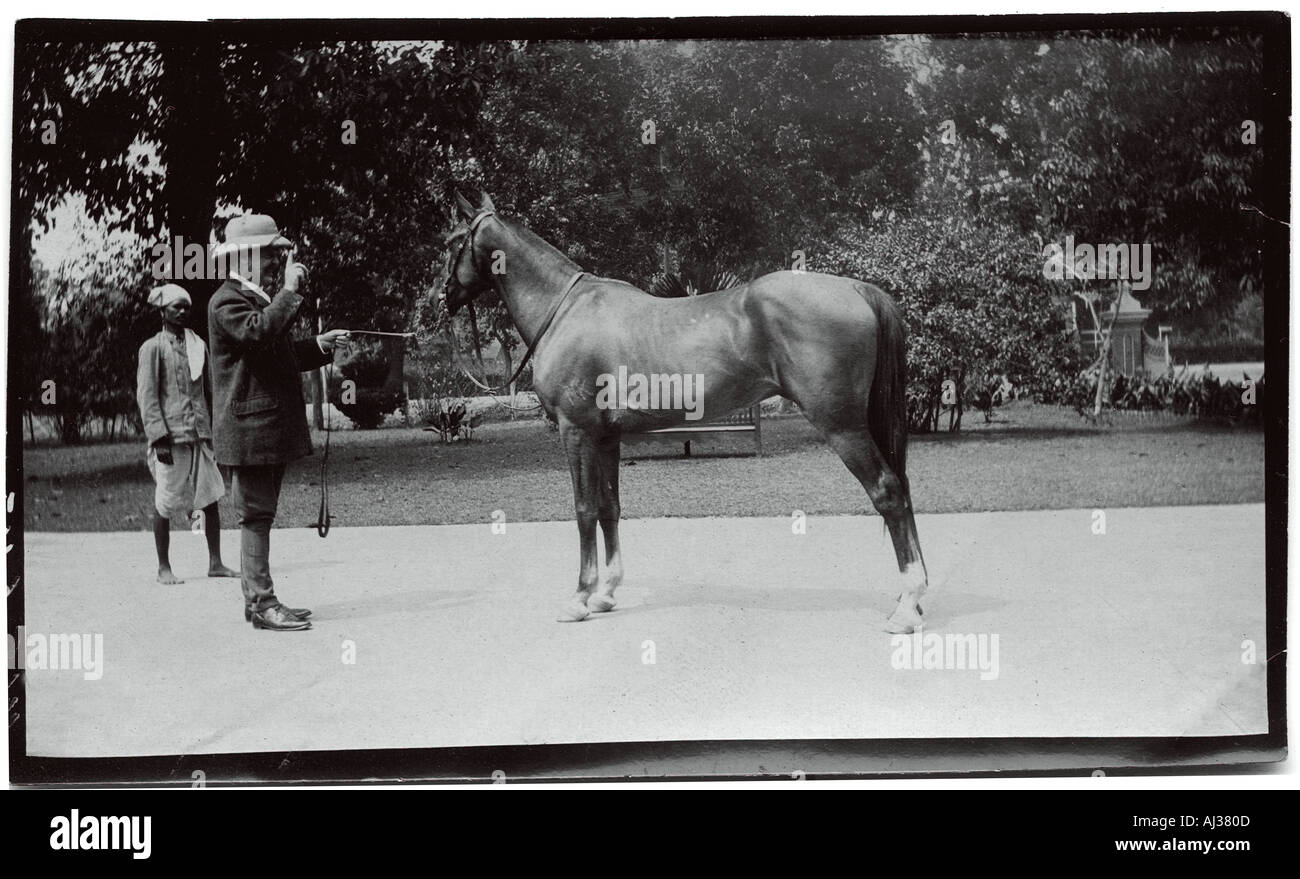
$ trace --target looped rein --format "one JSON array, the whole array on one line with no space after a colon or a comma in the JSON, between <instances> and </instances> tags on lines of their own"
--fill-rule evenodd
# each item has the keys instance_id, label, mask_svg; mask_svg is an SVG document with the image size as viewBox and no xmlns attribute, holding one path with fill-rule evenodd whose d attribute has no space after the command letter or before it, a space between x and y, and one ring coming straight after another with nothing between
<instances>
[{"instance_id":1,"label":"looped rein","mask_svg":"<svg viewBox=\"0 0 1300 879\"><path fill-rule=\"evenodd\" d=\"M332 415L333 407L330 397L330 389L334 368L333 355L325 366L322 378L321 398L323 402L325 437L319 472L320 496L317 519L315 526L319 538L326 538L330 530L332 516L330 512L329 501L328 465L330 446L330 438L332 431ZM317 320L319 321L320 303L318 298L317 303Z\"/></svg>"},{"instance_id":2,"label":"looped rein","mask_svg":"<svg viewBox=\"0 0 1300 879\"><path fill-rule=\"evenodd\" d=\"M514 384L530 361L539 343L553 322L558 312L586 272L580 271L574 274L567 283L561 295L556 298L533 339L528 344L523 357L511 377L502 386L492 386L480 381L462 367L462 370L473 383L482 389L494 394L507 389ZM472 301L468 305L476 357L478 361L480 371L486 374L482 358L476 317Z\"/></svg>"},{"instance_id":3,"label":"looped rein","mask_svg":"<svg viewBox=\"0 0 1300 879\"><path fill-rule=\"evenodd\" d=\"M325 441L320 466L320 499L317 521L315 525L319 537L324 538L329 534L331 515L329 509L328 464L330 436L332 432L332 405L329 399L329 386L332 380L333 364L332 359L326 368L325 384L321 395L325 402Z\"/></svg>"},{"instance_id":4,"label":"looped rein","mask_svg":"<svg viewBox=\"0 0 1300 879\"><path fill-rule=\"evenodd\" d=\"M329 507L328 463L332 428L332 403L329 398L329 388L332 383L334 365L333 358L326 364L322 392L324 415L324 426L325 440L319 468L320 498L317 521L313 524L320 538L328 537L332 517ZM360 330L348 330L352 334L409 338L414 337L414 333L402 333Z\"/></svg>"}]
</instances>

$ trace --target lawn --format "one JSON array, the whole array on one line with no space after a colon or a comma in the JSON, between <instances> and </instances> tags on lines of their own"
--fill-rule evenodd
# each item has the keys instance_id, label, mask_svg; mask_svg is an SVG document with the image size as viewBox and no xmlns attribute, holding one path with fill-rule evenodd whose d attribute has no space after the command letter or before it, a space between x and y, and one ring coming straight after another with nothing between
<instances>
[{"instance_id":1,"label":"lawn","mask_svg":"<svg viewBox=\"0 0 1300 879\"><path fill-rule=\"evenodd\" d=\"M996 421L985 425L979 413L968 413L962 433L913 436L909 451L909 473L918 512L1121 507L1262 502L1264 498L1264 437L1261 432L1173 418L1115 415L1109 425L1093 426L1068 410L1016 402L996 412ZM510 522L572 519L572 493L558 435L532 419L483 425L472 442L445 445L419 429L335 432L331 437L330 472L331 499L335 526L487 522L500 509ZM764 458L752 457L747 438L721 437L694 441L692 459L682 458L680 442L660 441L625 444L621 491L624 517L787 516L797 509L813 515L869 512L865 493L807 422L797 415L763 419ZM43 531L116 531L148 528L153 488L143 462L143 441L74 447L38 447L25 450L25 528ZM318 473L323 434L315 434L316 455L292 465L286 477L277 524L282 527L305 527L315 521L319 498ZM234 525L231 513L223 509L226 527Z\"/></svg>"}]
</instances>

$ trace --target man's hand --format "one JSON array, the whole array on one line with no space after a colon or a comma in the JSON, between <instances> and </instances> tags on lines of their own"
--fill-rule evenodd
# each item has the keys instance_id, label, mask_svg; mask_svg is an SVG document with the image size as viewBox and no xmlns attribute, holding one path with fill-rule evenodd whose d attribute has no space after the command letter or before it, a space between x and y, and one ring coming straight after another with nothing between
<instances>
[{"instance_id":1,"label":"man's hand","mask_svg":"<svg viewBox=\"0 0 1300 879\"><path fill-rule=\"evenodd\" d=\"M334 329L326 332L316 337L318 345L325 351L333 351L339 343L347 342L350 338L350 334L348 330Z\"/></svg>"},{"instance_id":2,"label":"man's hand","mask_svg":"<svg viewBox=\"0 0 1300 879\"><path fill-rule=\"evenodd\" d=\"M170 466L173 464L172 445L170 437L165 437L154 443L154 448L157 460L164 465Z\"/></svg>"},{"instance_id":3,"label":"man's hand","mask_svg":"<svg viewBox=\"0 0 1300 879\"><path fill-rule=\"evenodd\" d=\"M283 288L289 291L296 293L307 278L308 270L304 264L290 260L286 265L284 271Z\"/></svg>"}]
</instances>

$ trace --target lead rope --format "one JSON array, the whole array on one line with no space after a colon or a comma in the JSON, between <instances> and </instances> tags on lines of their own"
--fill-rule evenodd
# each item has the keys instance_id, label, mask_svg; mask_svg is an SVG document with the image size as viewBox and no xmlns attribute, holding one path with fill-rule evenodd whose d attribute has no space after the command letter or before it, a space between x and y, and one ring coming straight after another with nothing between
<instances>
[{"instance_id":1,"label":"lead rope","mask_svg":"<svg viewBox=\"0 0 1300 879\"><path fill-rule=\"evenodd\" d=\"M330 438L332 431L332 404L330 400L330 390L334 366L334 351L331 347L330 356L324 370L321 393L324 411L325 441L321 460L319 477L320 487L320 499L316 528L319 538L326 538L329 532L332 518L329 505L328 465ZM317 333L323 332L324 326L321 311L321 303L319 297L316 302L316 311Z\"/></svg>"},{"instance_id":2,"label":"lead rope","mask_svg":"<svg viewBox=\"0 0 1300 879\"><path fill-rule=\"evenodd\" d=\"M325 442L320 467L320 500L316 529L319 537L324 538L329 534L331 515L329 509L328 460L332 427L332 406L329 397L329 388L332 383L333 365L333 356L326 367L326 375L322 394L325 410Z\"/></svg>"},{"instance_id":3,"label":"lead rope","mask_svg":"<svg viewBox=\"0 0 1300 879\"><path fill-rule=\"evenodd\" d=\"M315 525L319 537L324 538L328 535L332 517L329 506L328 461L332 428L332 404L329 398L329 389L332 383L332 377L334 369L333 353L331 350L331 359L325 367L325 376L322 391L324 412L325 438L320 467L320 502L318 510L318 518ZM413 338L415 333L405 333L359 330L347 330L351 334Z\"/></svg>"}]
</instances>

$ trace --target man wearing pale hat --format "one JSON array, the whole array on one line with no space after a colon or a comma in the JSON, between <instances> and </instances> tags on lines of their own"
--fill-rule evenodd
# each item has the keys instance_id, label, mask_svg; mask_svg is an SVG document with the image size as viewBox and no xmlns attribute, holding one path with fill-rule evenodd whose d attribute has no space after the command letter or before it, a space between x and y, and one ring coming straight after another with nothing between
<instances>
[{"instance_id":1,"label":"man wearing pale hat","mask_svg":"<svg viewBox=\"0 0 1300 879\"><path fill-rule=\"evenodd\" d=\"M158 582L173 585L184 582L173 574L169 558L170 518L178 513L188 517L202 509L209 557L208 577L233 577L239 574L224 565L220 553L220 524L217 501L225 494L225 484L214 457L210 410L211 377L203 341L186 324L192 302L187 290L173 283L152 289L147 302L160 310L163 326L159 333L144 342L139 349L136 395L148 444L147 463L155 482L153 527L158 561Z\"/></svg>"},{"instance_id":2,"label":"man wearing pale hat","mask_svg":"<svg viewBox=\"0 0 1300 879\"><path fill-rule=\"evenodd\" d=\"M293 341L288 333L304 298L299 291L307 276L306 266L289 259L292 243L283 237L271 216L252 214L229 220L223 244L215 251L232 267L226 280L209 302L209 335L214 383L214 424L216 460L230 469L232 497L241 527L241 574L246 618L258 629L289 631L310 629L310 609L285 607L276 596L269 568L269 536L287 463L312 453L300 374L330 362L336 344L347 339L347 331L331 330L312 339Z\"/></svg>"}]
</instances>

